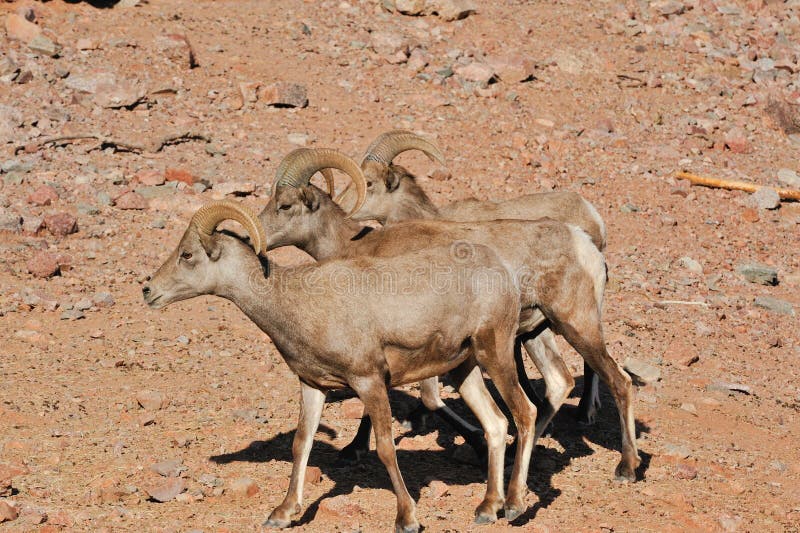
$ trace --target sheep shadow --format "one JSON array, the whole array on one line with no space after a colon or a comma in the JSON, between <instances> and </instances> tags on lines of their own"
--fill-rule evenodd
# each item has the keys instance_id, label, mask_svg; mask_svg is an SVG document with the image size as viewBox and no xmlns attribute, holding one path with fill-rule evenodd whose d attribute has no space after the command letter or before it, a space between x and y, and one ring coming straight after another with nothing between
<instances>
[{"instance_id":1,"label":"sheep shadow","mask_svg":"<svg viewBox=\"0 0 800 533\"><path fill-rule=\"evenodd\" d=\"M619 418L613 399L603 385L600 390L602 406L593 425L587 426L576 423L577 406L563 406L553 419L548 436L558 442L564 451L540 445L534 451L527 485L539 500L512 523L521 526L534 518L539 510L549 507L561 494L561 490L553 487L552 477L570 466L574 459L591 455L595 452L585 441L610 450L620 450ZM419 500L421 488L432 479L440 480L449 485L464 485L486 482L486 472L468 445L457 445L453 442L458 433L434 417L430 416L418 421L403 437L408 437L438 431L437 442L442 450L397 450L398 461L410 494L415 500ZM306 523L313 519L323 499L351 493L356 485L365 488L392 489L388 474L373 449L357 466L344 466L338 463L338 448L328 443L315 440L309 463L320 468L335 483L332 488L309 505L298 523ZM267 440L256 440L240 451L209 457L212 462L222 464L241 461L248 462L267 462L273 460L292 462L292 445L294 430L276 435ZM392 390L389 397L397 420L414 419L418 411L419 399L403 391ZM461 400L445 399L445 403L471 423L478 424L471 412ZM328 393L327 403L335 403L355 396L349 389ZM487 386L500 407L511 422L511 416L491 381L486 381ZM637 479L643 479L650 460L650 455L640 451L642 463L637 472ZM336 432L322 422L319 430L334 438ZM530 382L537 391L544 389L543 379L535 379ZM637 434L649 431L649 427L637 420ZM583 386L583 377L576 378L576 395ZM513 451L509 450L507 461L513 461Z\"/></svg>"}]
</instances>

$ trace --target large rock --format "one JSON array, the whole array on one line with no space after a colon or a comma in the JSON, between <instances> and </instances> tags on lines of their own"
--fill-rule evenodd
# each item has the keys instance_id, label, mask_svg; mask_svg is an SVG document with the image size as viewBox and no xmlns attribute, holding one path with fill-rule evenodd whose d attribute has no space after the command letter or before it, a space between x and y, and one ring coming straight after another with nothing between
<instances>
[{"instance_id":1,"label":"large rock","mask_svg":"<svg viewBox=\"0 0 800 533\"><path fill-rule=\"evenodd\" d=\"M115 200L115 206L120 209L127 210L139 210L148 208L148 201L139 193L131 191L124 194Z\"/></svg>"},{"instance_id":2,"label":"large rock","mask_svg":"<svg viewBox=\"0 0 800 533\"><path fill-rule=\"evenodd\" d=\"M23 221L22 217L18 214L11 212L4 208L0 208L0 232L4 231L14 233L18 233L22 230Z\"/></svg>"},{"instance_id":3,"label":"large rock","mask_svg":"<svg viewBox=\"0 0 800 533\"><path fill-rule=\"evenodd\" d=\"M173 499L185 490L185 481L180 478L170 478L163 482L155 484L149 487L145 488L146 493L150 496L150 498L158 502L166 502Z\"/></svg>"},{"instance_id":4,"label":"large rock","mask_svg":"<svg viewBox=\"0 0 800 533\"><path fill-rule=\"evenodd\" d=\"M0 501L0 523L8 521L12 521L18 518L19 514L16 508L5 502Z\"/></svg>"},{"instance_id":5,"label":"large rock","mask_svg":"<svg viewBox=\"0 0 800 533\"><path fill-rule=\"evenodd\" d=\"M259 95L259 99L269 106L284 107L293 107L304 108L308 106L309 100L306 86L302 84L286 82L276 82L262 87Z\"/></svg>"},{"instance_id":6,"label":"large rock","mask_svg":"<svg viewBox=\"0 0 800 533\"><path fill-rule=\"evenodd\" d=\"M181 34L165 34L157 38L156 43L159 49L168 60L180 66L187 68L193 68L197 66L196 56L192 46L187 37Z\"/></svg>"},{"instance_id":7,"label":"large rock","mask_svg":"<svg viewBox=\"0 0 800 533\"><path fill-rule=\"evenodd\" d=\"M72 214L65 212L60 212L47 215L44 218L44 224L50 233L56 236L65 236L77 232L78 230L77 218Z\"/></svg>"},{"instance_id":8,"label":"large rock","mask_svg":"<svg viewBox=\"0 0 800 533\"><path fill-rule=\"evenodd\" d=\"M395 0L395 7L400 13L408 15L420 15L424 12L426 5L426 0Z\"/></svg>"},{"instance_id":9,"label":"large rock","mask_svg":"<svg viewBox=\"0 0 800 533\"><path fill-rule=\"evenodd\" d=\"M59 273L61 265L59 256L45 251L40 251L26 262L26 266L28 270L34 277L43 278L49 278Z\"/></svg>"},{"instance_id":10,"label":"large rock","mask_svg":"<svg viewBox=\"0 0 800 533\"><path fill-rule=\"evenodd\" d=\"M736 272L743 276L747 281L764 285L777 285L778 281L778 273L776 269L770 266L753 262L748 263L742 263L736 266Z\"/></svg>"},{"instance_id":11,"label":"large rock","mask_svg":"<svg viewBox=\"0 0 800 533\"><path fill-rule=\"evenodd\" d=\"M29 42L41 34L42 30L39 26L25 19L24 17L17 14L10 14L6 16L5 24L6 34L9 39L21 41L25 43Z\"/></svg>"},{"instance_id":12,"label":"large rock","mask_svg":"<svg viewBox=\"0 0 800 533\"><path fill-rule=\"evenodd\" d=\"M471 0L431 0L429 10L438 14L441 19L448 21L461 20L476 12L477 8L477 4Z\"/></svg>"},{"instance_id":13,"label":"large rock","mask_svg":"<svg viewBox=\"0 0 800 533\"><path fill-rule=\"evenodd\" d=\"M29 195L27 199L29 203L40 206L46 206L59 199L58 192L52 187L48 185L42 185Z\"/></svg>"}]
</instances>

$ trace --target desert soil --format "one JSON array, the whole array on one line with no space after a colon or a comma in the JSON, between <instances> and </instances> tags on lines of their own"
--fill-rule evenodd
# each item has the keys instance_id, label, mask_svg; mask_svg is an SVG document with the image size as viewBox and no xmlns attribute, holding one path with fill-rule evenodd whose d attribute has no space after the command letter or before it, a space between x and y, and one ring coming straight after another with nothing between
<instances>
[{"instance_id":1,"label":"desert soil","mask_svg":"<svg viewBox=\"0 0 800 533\"><path fill-rule=\"evenodd\" d=\"M97 2L1 2L5 33L0 38L0 332L0 531L247 531L257 529L287 489L299 386L268 338L228 302L208 296L152 312L141 302L141 283L166 259L196 208L213 198L234 197L258 209L266 203L279 160L296 146L335 147L357 158L377 134L398 127L432 138L448 158L446 171L413 152L399 156L438 204L465 197L501 199L538 191L575 190L594 204L608 225L605 331L612 356L639 375L635 406L643 466L636 484L612 480L619 453L619 420L607 390L597 423L582 428L572 420L582 384L580 358L564 343L560 344L579 385L533 454L528 513L515 523L476 528L470 521L484 490L484 473L452 431L433 421L416 432L395 423L400 465L426 531L797 531L800 520L800 364L800 204L760 194L695 187L674 176L680 170L774 187L800 189L800 1L763 0L479 2L477 11L455 22L434 14L404 15L388 1L125 1L109 7ZM336 453L354 434L361 406L349 394L331 394L314 447L304 506L295 526L306 531L391 531L396 506L387 475L373 451L359 467L336 467ZM393 394L398 421L416 407L417 388L407 387ZM302 251L272 251L269 258L284 265L311 261ZM466 414L456 394L445 388L446 401Z\"/></svg>"}]
</instances>

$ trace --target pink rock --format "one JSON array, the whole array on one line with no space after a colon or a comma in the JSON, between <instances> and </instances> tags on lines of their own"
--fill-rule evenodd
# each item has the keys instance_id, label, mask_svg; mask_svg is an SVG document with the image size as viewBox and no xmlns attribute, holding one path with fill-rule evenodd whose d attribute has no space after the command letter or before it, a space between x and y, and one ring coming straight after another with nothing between
<instances>
[{"instance_id":1,"label":"pink rock","mask_svg":"<svg viewBox=\"0 0 800 533\"><path fill-rule=\"evenodd\" d=\"M267 105L285 107L293 107L304 108L308 106L308 96L306 86L301 84L286 82L276 82L263 87L259 95L259 99Z\"/></svg>"},{"instance_id":2,"label":"pink rock","mask_svg":"<svg viewBox=\"0 0 800 533\"><path fill-rule=\"evenodd\" d=\"M256 494L259 490L258 486L251 478L239 478L230 482L229 491L232 495L240 497L250 497Z\"/></svg>"},{"instance_id":3,"label":"pink rock","mask_svg":"<svg viewBox=\"0 0 800 533\"><path fill-rule=\"evenodd\" d=\"M18 518L19 514L16 508L12 506L5 502L0 501L0 523L8 521L12 521Z\"/></svg>"},{"instance_id":4,"label":"pink rock","mask_svg":"<svg viewBox=\"0 0 800 533\"><path fill-rule=\"evenodd\" d=\"M127 210L145 209L149 206L147 200L142 196L136 192L130 191L117 198L115 202L117 208Z\"/></svg>"},{"instance_id":5,"label":"pink rock","mask_svg":"<svg viewBox=\"0 0 800 533\"><path fill-rule=\"evenodd\" d=\"M147 410L153 411L165 408L169 405L169 400L163 393L155 391L149 391L145 390L138 393L136 399L140 406Z\"/></svg>"},{"instance_id":6,"label":"pink rock","mask_svg":"<svg viewBox=\"0 0 800 533\"><path fill-rule=\"evenodd\" d=\"M752 149L750 144L744 131L738 128L732 128L725 136L724 141L726 146L734 153L740 153L742 154L751 152Z\"/></svg>"},{"instance_id":7,"label":"pink rock","mask_svg":"<svg viewBox=\"0 0 800 533\"><path fill-rule=\"evenodd\" d=\"M474 62L464 66L459 66L454 69L454 73L468 81L487 83L495 76L494 69L486 63Z\"/></svg>"},{"instance_id":8,"label":"pink rock","mask_svg":"<svg viewBox=\"0 0 800 533\"><path fill-rule=\"evenodd\" d=\"M306 481L312 484L319 484L322 479L322 472L320 468L316 466L308 466L306 470Z\"/></svg>"},{"instance_id":9,"label":"pink rock","mask_svg":"<svg viewBox=\"0 0 800 533\"><path fill-rule=\"evenodd\" d=\"M36 216L25 216L22 226L22 231L27 234L32 235L38 235L41 230L44 229L44 218Z\"/></svg>"},{"instance_id":10,"label":"pink rock","mask_svg":"<svg viewBox=\"0 0 800 533\"><path fill-rule=\"evenodd\" d=\"M189 172L185 170L172 168L168 168L165 172L165 177L166 181L177 181L185 183L188 185L193 185L196 180L194 176Z\"/></svg>"},{"instance_id":11,"label":"pink rock","mask_svg":"<svg viewBox=\"0 0 800 533\"><path fill-rule=\"evenodd\" d=\"M54 201L58 200L59 196L56 190L52 187L48 185L42 185L29 195L27 200L30 203L41 206L45 206L49 205Z\"/></svg>"},{"instance_id":12,"label":"pink rock","mask_svg":"<svg viewBox=\"0 0 800 533\"><path fill-rule=\"evenodd\" d=\"M163 172L156 170L143 170L138 173L134 176L134 180L144 185L149 186L156 186L164 184L165 180L165 176Z\"/></svg>"},{"instance_id":13,"label":"pink rock","mask_svg":"<svg viewBox=\"0 0 800 533\"><path fill-rule=\"evenodd\" d=\"M471 0L435 0L432 11L437 13L441 19L448 21L459 20L467 17L476 11L477 7L475 3Z\"/></svg>"},{"instance_id":14,"label":"pink rock","mask_svg":"<svg viewBox=\"0 0 800 533\"><path fill-rule=\"evenodd\" d=\"M76 50L93 50L98 48L96 42L91 39L87 38L80 38L76 43Z\"/></svg>"},{"instance_id":15,"label":"pink rock","mask_svg":"<svg viewBox=\"0 0 800 533\"><path fill-rule=\"evenodd\" d=\"M29 272L34 276L40 278L48 278L60 273L60 267L59 256L45 251L41 252L39 252L26 262L26 266Z\"/></svg>"},{"instance_id":16,"label":"pink rock","mask_svg":"<svg viewBox=\"0 0 800 533\"><path fill-rule=\"evenodd\" d=\"M185 481L180 478L170 478L165 481L144 489L153 500L164 503L173 499L185 490Z\"/></svg>"},{"instance_id":17,"label":"pink rock","mask_svg":"<svg viewBox=\"0 0 800 533\"><path fill-rule=\"evenodd\" d=\"M50 233L56 236L65 236L77 232L78 230L77 220L75 216L66 212L60 212L44 216L44 224Z\"/></svg>"},{"instance_id":18,"label":"pink rock","mask_svg":"<svg viewBox=\"0 0 800 533\"><path fill-rule=\"evenodd\" d=\"M27 43L41 34L42 30L39 26L25 19L24 17L17 14L8 14L5 21L5 25L6 33L9 39L21 41Z\"/></svg>"},{"instance_id":19,"label":"pink rock","mask_svg":"<svg viewBox=\"0 0 800 533\"><path fill-rule=\"evenodd\" d=\"M158 37L156 42L161 51L170 61L186 68L193 68L197 66L196 57L192 46L187 37L181 34L167 34Z\"/></svg>"},{"instance_id":20,"label":"pink rock","mask_svg":"<svg viewBox=\"0 0 800 533\"><path fill-rule=\"evenodd\" d=\"M431 497L435 499L446 495L449 491L449 486L445 483L439 480L433 480L428 484L428 489Z\"/></svg>"},{"instance_id":21,"label":"pink rock","mask_svg":"<svg viewBox=\"0 0 800 533\"><path fill-rule=\"evenodd\" d=\"M379 30L371 33L370 38L370 47L378 54L385 57L393 56L398 52L406 53L408 48L407 40L401 33Z\"/></svg>"}]
</instances>

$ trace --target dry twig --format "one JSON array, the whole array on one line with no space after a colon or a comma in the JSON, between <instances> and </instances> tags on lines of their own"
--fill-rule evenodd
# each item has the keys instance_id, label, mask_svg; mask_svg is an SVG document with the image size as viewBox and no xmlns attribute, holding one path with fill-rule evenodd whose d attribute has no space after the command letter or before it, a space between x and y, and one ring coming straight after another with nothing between
<instances>
[{"instance_id":1,"label":"dry twig","mask_svg":"<svg viewBox=\"0 0 800 533\"><path fill-rule=\"evenodd\" d=\"M746 182L725 180L722 179L700 176L686 172L677 172L676 177L680 179L686 179L695 184L715 188L720 188L732 190L740 190L752 193L762 188L762 186ZM800 190L782 189L775 189L782 200L793 200L800 201Z\"/></svg>"}]
</instances>

